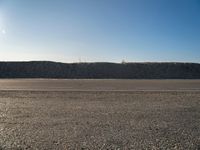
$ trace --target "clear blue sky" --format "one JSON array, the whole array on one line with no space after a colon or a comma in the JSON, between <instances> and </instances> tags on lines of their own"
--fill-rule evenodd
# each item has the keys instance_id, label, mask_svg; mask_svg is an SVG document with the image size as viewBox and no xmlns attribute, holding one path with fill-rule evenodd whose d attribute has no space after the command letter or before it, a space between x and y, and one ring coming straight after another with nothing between
<instances>
[{"instance_id":1,"label":"clear blue sky","mask_svg":"<svg viewBox=\"0 0 200 150\"><path fill-rule=\"evenodd\" d=\"M25 60L46 60L67 62L88 61L99 61L120 62L124 59L126 61L138 61L142 62L157 61L200 62L200 0L0 0L0 60L6 61Z\"/></svg>"}]
</instances>

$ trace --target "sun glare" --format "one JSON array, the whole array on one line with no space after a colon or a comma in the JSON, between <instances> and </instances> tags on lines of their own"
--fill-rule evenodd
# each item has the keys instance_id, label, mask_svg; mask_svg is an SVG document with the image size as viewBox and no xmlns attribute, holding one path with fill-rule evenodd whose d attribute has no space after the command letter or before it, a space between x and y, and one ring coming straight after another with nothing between
<instances>
[{"instance_id":1,"label":"sun glare","mask_svg":"<svg viewBox=\"0 0 200 150\"><path fill-rule=\"evenodd\" d=\"M5 29L2 29L1 32L2 34L6 34L6 33Z\"/></svg>"},{"instance_id":2,"label":"sun glare","mask_svg":"<svg viewBox=\"0 0 200 150\"><path fill-rule=\"evenodd\" d=\"M2 14L0 12L0 34L3 35L1 34L5 35L6 33L5 26L3 20Z\"/></svg>"}]
</instances>

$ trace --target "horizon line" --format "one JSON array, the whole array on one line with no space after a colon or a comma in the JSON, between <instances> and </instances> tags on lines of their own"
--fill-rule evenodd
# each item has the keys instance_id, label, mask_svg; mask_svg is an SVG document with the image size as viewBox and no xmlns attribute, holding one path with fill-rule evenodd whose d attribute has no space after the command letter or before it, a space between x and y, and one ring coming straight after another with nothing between
<instances>
[{"instance_id":1,"label":"horizon line","mask_svg":"<svg viewBox=\"0 0 200 150\"><path fill-rule=\"evenodd\" d=\"M110 63L119 64L138 63L187 63L200 64L200 62L184 61L128 61L122 60L121 62L109 61L84 61L68 62L61 61L45 60L5 60L1 61L0 59L0 62L12 62L10 63L14 62L12 63L17 62L47 62L58 63L71 64L86 63Z\"/></svg>"}]
</instances>

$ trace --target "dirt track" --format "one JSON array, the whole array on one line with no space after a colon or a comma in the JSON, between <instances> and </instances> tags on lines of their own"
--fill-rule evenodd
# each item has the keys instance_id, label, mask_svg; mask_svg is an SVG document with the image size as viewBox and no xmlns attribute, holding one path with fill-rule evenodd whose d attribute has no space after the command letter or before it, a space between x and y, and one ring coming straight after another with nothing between
<instances>
[{"instance_id":1,"label":"dirt track","mask_svg":"<svg viewBox=\"0 0 200 150\"><path fill-rule=\"evenodd\" d=\"M89 79L80 79L76 80L70 79L62 80L34 79L35 80L30 79L19 79L7 80L3 79L5 80L0 80L0 90L24 90L45 91L181 91L185 90L196 91L200 91L200 80L118 80L104 79L106 80L96 79L93 80Z\"/></svg>"},{"instance_id":2,"label":"dirt track","mask_svg":"<svg viewBox=\"0 0 200 150\"><path fill-rule=\"evenodd\" d=\"M0 144L2 149L200 149L200 101L199 80L185 81L180 80L166 81L151 81L147 80L145 87L145 82L135 80L135 86L133 81L121 80L98 80L95 87L94 81L80 80L71 80L67 81L57 80L11 80L13 81L0 80L1 91L0 92ZM76 91L76 86L78 90L84 89L87 91ZM52 85L58 90L53 91ZM131 87L131 91L125 91ZM150 86L154 87L152 92ZM71 91L66 88L71 87ZM137 89L134 88L137 84Z\"/></svg>"}]
</instances>

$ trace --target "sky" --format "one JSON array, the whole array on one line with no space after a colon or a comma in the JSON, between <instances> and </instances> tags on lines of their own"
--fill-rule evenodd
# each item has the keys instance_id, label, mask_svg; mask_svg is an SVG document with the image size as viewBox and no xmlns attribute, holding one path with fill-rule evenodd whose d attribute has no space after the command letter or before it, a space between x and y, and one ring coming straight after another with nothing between
<instances>
[{"instance_id":1,"label":"sky","mask_svg":"<svg viewBox=\"0 0 200 150\"><path fill-rule=\"evenodd\" d=\"M195 62L200 63L200 0L0 0L0 61L24 61L41 60L67 62L122 62L122 60L129 62Z\"/></svg>"}]
</instances>

